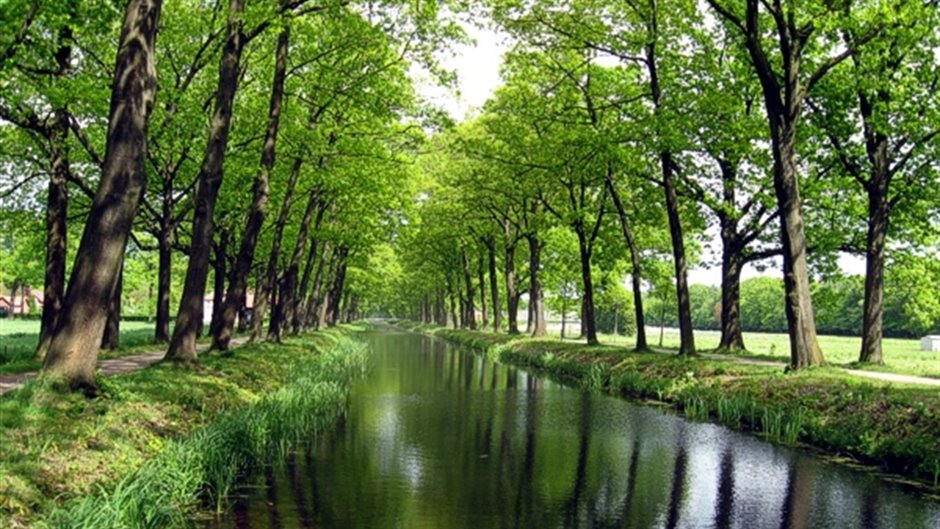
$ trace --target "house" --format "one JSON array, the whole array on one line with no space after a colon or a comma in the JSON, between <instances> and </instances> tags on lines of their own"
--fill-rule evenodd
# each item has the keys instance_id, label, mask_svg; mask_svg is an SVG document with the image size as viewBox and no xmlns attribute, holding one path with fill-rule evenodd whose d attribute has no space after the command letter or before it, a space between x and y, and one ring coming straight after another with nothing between
<instances>
[{"instance_id":1,"label":"house","mask_svg":"<svg viewBox=\"0 0 940 529\"><path fill-rule=\"evenodd\" d=\"M18 294L15 290L12 295L0 295L0 314L9 315L26 315L32 312L41 312L44 300L43 291L33 291L28 285L20 288Z\"/></svg>"},{"instance_id":2,"label":"house","mask_svg":"<svg viewBox=\"0 0 940 529\"><path fill-rule=\"evenodd\" d=\"M205 296L203 300L203 322L206 324L211 324L213 313L213 307L215 300L215 293L213 292ZM255 295L253 290L248 290L246 293L246 297L245 308L249 310L253 309Z\"/></svg>"}]
</instances>

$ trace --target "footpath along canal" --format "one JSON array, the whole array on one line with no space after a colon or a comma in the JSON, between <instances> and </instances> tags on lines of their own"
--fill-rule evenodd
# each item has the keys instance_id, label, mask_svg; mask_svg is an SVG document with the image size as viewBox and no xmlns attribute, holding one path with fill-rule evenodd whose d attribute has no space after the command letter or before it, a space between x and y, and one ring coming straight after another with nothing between
<instances>
[{"instance_id":1,"label":"footpath along canal","mask_svg":"<svg viewBox=\"0 0 940 529\"><path fill-rule=\"evenodd\" d=\"M209 528L370 528L447 529L532 528L862 528L935 529L940 526L940 502L913 489L829 461L805 451L773 445L718 425L689 421L659 408L569 387L502 365L436 338L404 332L388 331L365 334L374 352L373 373L352 387L348 415L337 430L289 459L281 469L268 469L256 486L244 489L223 518L206 523Z\"/></svg>"}]
</instances>

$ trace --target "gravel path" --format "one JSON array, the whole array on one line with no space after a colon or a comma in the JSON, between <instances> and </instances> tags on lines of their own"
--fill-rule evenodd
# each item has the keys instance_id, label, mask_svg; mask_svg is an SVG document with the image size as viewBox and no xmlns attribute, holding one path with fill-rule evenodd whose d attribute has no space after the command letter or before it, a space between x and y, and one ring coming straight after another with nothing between
<instances>
[{"instance_id":1,"label":"gravel path","mask_svg":"<svg viewBox=\"0 0 940 529\"><path fill-rule=\"evenodd\" d=\"M112 359L100 360L98 366L101 375L107 376L139 370L158 362L165 356L166 348ZM0 375L0 395L21 387L26 381L37 376L37 371L18 373L7 375ZM231 340L231 347L237 347L246 342L248 338L242 337ZM201 352L208 349L209 344L198 344L197 351Z\"/></svg>"}]
</instances>

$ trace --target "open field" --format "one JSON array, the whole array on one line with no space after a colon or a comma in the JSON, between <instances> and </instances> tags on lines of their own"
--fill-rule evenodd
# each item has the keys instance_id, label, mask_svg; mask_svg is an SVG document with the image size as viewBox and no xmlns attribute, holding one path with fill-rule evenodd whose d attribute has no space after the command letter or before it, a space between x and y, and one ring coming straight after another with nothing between
<instances>
[{"instance_id":1,"label":"open field","mask_svg":"<svg viewBox=\"0 0 940 529\"><path fill-rule=\"evenodd\" d=\"M861 337L837 336L819 336L819 341L827 362L845 367L940 378L940 352L921 352L919 340L909 339L887 338L883 340L883 352L886 366L864 366L855 364L858 358L861 341ZM789 339L787 334L779 334L744 332L745 346L749 349L738 354L743 356L785 362L789 361ZM720 337L720 331L700 331L695 331L696 346L699 351L708 351L717 347ZM599 335L600 343L633 347L636 336ZM666 328L663 333L662 347L666 349L679 349L679 335L677 329ZM651 346L659 347L660 328L656 327L647 327L647 339Z\"/></svg>"}]
</instances>

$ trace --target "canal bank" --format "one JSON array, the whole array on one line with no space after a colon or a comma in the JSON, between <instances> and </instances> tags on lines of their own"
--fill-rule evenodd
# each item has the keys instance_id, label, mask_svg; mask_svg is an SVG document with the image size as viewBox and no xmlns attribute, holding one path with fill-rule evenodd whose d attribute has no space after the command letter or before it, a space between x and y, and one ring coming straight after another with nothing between
<instances>
[{"instance_id":1,"label":"canal bank","mask_svg":"<svg viewBox=\"0 0 940 529\"><path fill-rule=\"evenodd\" d=\"M345 380L359 367L347 364L336 349L350 340L344 336L361 328L347 326L289 339L282 344L255 344L237 348L228 353L203 355L198 365L189 368L160 364L128 374L100 378L101 396L95 399L53 392L34 382L0 399L0 527L165 527L177 525L199 510L216 508L247 468L258 466L333 422L345 410Z\"/></svg>"},{"instance_id":2,"label":"canal bank","mask_svg":"<svg viewBox=\"0 0 940 529\"><path fill-rule=\"evenodd\" d=\"M848 463L858 463L892 475L888 477L927 489L933 496L940 493L940 397L936 388L855 379L836 369L819 368L785 375L780 368L717 359L634 352L622 347L598 346L477 331L457 330L403 321L398 325L472 347L499 361L528 368L571 383L627 397L653 400L671 405L691 419L713 421L787 445L806 445Z\"/></svg>"}]
</instances>

